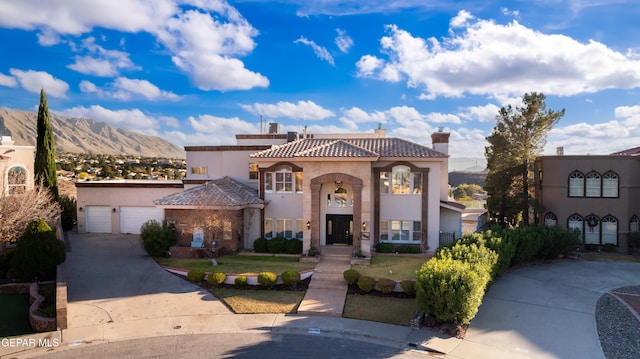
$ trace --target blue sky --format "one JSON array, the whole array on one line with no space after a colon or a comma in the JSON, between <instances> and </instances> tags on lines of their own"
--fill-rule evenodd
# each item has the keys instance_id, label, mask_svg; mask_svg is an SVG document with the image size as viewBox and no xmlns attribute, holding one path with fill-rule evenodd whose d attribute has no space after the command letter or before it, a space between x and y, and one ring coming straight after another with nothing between
<instances>
[{"instance_id":1,"label":"blue sky","mask_svg":"<svg viewBox=\"0 0 640 359\"><path fill-rule=\"evenodd\" d=\"M634 0L447 1L443 0L347 1L319 0L240 0L236 1L204 0L20 0L0 0L0 107L37 110L39 89L47 90L50 110L61 115L90 118L134 131L163 137L178 145L210 145L233 144L235 133L258 133L261 114L266 122L280 122L285 130L318 133L368 132L380 125L390 134L430 146L430 134L441 126L451 133L450 153L455 158L484 158L485 137L491 132L500 106L519 104L525 92L545 92L549 109L566 109L566 115L549 135L545 153L552 154L562 145L566 154L604 154L640 145L640 24L640 5Z\"/></svg>"}]
</instances>

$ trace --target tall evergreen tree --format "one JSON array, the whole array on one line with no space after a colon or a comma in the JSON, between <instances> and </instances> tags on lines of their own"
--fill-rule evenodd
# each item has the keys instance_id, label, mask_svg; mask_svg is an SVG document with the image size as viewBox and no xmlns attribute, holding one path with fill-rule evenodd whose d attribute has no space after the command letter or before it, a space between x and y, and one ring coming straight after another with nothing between
<instances>
[{"instance_id":1,"label":"tall evergreen tree","mask_svg":"<svg viewBox=\"0 0 640 359\"><path fill-rule=\"evenodd\" d=\"M529 224L528 216L531 199L529 188L529 166L542 151L546 142L546 135L565 113L564 108L560 111L546 110L545 94L534 92L530 94L525 94L522 101L524 106L514 108L510 105L506 107L502 107L496 117L497 122L491 135L487 137L490 146L484 148L489 172L487 176L485 188L490 196L487 203L489 214L501 223L516 224L521 214L524 223Z\"/></svg>"},{"instance_id":2,"label":"tall evergreen tree","mask_svg":"<svg viewBox=\"0 0 640 359\"><path fill-rule=\"evenodd\" d=\"M37 138L35 160L34 168L36 181L42 181L45 186L51 190L55 200L58 200L58 190L55 157L55 145L53 132L49 117L49 113L46 94L43 88L40 94L40 101L37 119Z\"/></svg>"}]
</instances>

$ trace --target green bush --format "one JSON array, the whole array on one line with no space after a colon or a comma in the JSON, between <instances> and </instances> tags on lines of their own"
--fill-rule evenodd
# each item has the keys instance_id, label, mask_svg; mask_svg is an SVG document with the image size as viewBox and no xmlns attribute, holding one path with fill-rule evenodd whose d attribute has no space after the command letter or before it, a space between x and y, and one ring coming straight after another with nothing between
<instances>
[{"instance_id":1,"label":"green bush","mask_svg":"<svg viewBox=\"0 0 640 359\"><path fill-rule=\"evenodd\" d=\"M392 253L393 251L393 245L390 243L384 243L380 242L376 244L376 252L381 253Z\"/></svg>"},{"instance_id":2,"label":"green bush","mask_svg":"<svg viewBox=\"0 0 640 359\"><path fill-rule=\"evenodd\" d=\"M300 254L302 253L303 245L302 241L298 239L294 238L286 241L285 246L285 252L288 254Z\"/></svg>"},{"instance_id":3,"label":"green bush","mask_svg":"<svg viewBox=\"0 0 640 359\"><path fill-rule=\"evenodd\" d=\"M394 280L385 278L380 278L377 283L378 289L381 292L386 294L390 293L395 289L396 283Z\"/></svg>"},{"instance_id":4,"label":"green bush","mask_svg":"<svg viewBox=\"0 0 640 359\"><path fill-rule=\"evenodd\" d=\"M481 244L474 243L468 244L458 242L452 248L446 248L439 252L436 258L439 259L445 259L450 258L454 260L459 260L470 264L474 271L483 271L490 275L493 279L495 275L496 264L499 256L492 250Z\"/></svg>"},{"instance_id":5,"label":"green bush","mask_svg":"<svg viewBox=\"0 0 640 359\"><path fill-rule=\"evenodd\" d=\"M201 281L205 278L205 274L204 270L198 269L192 269L187 272L187 279L192 282L197 282Z\"/></svg>"},{"instance_id":6,"label":"green bush","mask_svg":"<svg viewBox=\"0 0 640 359\"><path fill-rule=\"evenodd\" d=\"M267 253L269 252L267 244L268 240L264 238L259 238L255 240L253 244L254 252L259 253Z\"/></svg>"},{"instance_id":7,"label":"green bush","mask_svg":"<svg viewBox=\"0 0 640 359\"><path fill-rule=\"evenodd\" d=\"M11 266L13 251L0 255L0 279L8 278Z\"/></svg>"},{"instance_id":8,"label":"green bush","mask_svg":"<svg viewBox=\"0 0 640 359\"><path fill-rule=\"evenodd\" d=\"M400 254L418 254L422 253L420 246L412 245L401 245L403 246L398 246L394 251Z\"/></svg>"},{"instance_id":9,"label":"green bush","mask_svg":"<svg viewBox=\"0 0 640 359\"><path fill-rule=\"evenodd\" d=\"M51 280L56 278L56 266L61 263L66 259L66 249L64 243L58 239L48 224L41 219L37 219L30 223L25 231L18 240L11 259L11 272L19 279L24 281L41 280Z\"/></svg>"},{"instance_id":10,"label":"green bush","mask_svg":"<svg viewBox=\"0 0 640 359\"><path fill-rule=\"evenodd\" d=\"M207 277L207 281L209 284L216 285L222 284L226 279L226 274L223 272L211 272Z\"/></svg>"},{"instance_id":11,"label":"green bush","mask_svg":"<svg viewBox=\"0 0 640 359\"><path fill-rule=\"evenodd\" d=\"M544 244L543 232L542 227L518 227L506 232L513 238L516 244L516 251L511 264L514 265L530 260L537 257Z\"/></svg>"},{"instance_id":12,"label":"green bush","mask_svg":"<svg viewBox=\"0 0 640 359\"><path fill-rule=\"evenodd\" d=\"M269 252L273 254L281 253L285 253L285 245L287 240L283 237L276 237L271 239L267 241L268 252Z\"/></svg>"},{"instance_id":13,"label":"green bush","mask_svg":"<svg viewBox=\"0 0 640 359\"><path fill-rule=\"evenodd\" d=\"M357 270L353 269L349 269L345 271L344 270L343 275L344 279L351 285L355 284L358 280L360 278L360 274Z\"/></svg>"},{"instance_id":14,"label":"green bush","mask_svg":"<svg viewBox=\"0 0 640 359\"><path fill-rule=\"evenodd\" d=\"M73 229L76 223L77 217L76 207L77 205L76 199L67 195L59 195L58 202L62 210L61 217L61 223L63 230L69 230Z\"/></svg>"},{"instance_id":15,"label":"green bush","mask_svg":"<svg viewBox=\"0 0 640 359\"><path fill-rule=\"evenodd\" d=\"M301 277L299 272L295 271L286 271L281 274L281 276L284 283L285 284L291 286L297 285L301 280Z\"/></svg>"},{"instance_id":16,"label":"green bush","mask_svg":"<svg viewBox=\"0 0 640 359\"><path fill-rule=\"evenodd\" d=\"M537 257L545 259L555 259L562 255L566 254L570 251L575 249L579 244L580 232L577 230L570 231L559 227L542 227L541 231L543 232L543 244L537 256Z\"/></svg>"},{"instance_id":17,"label":"green bush","mask_svg":"<svg viewBox=\"0 0 640 359\"><path fill-rule=\"evenodd\" d=\"M172 246L176 244L176 238L174 229L164 220L162 224L155 220L151 220L141 225L140 237L143 247L150 256L158 257L164 255L169 249Z\"/></svg>"},{"instance_id":18,"label":"green bush","mask_svg":"<svg viewBox=\"0 0 640 359\"><path fill-rule=\"evenodd\" d=\"M415 292L416 282L412 280L404 280L400 282L400 284L405 294L411 296L415 295Z\"/></svg>"},{"instance_id":19,"label":"green bush","mask_svg":"<svg viewBox=\"0 0 640 359\"><path fill-rule=\"evenodd\" d=\"M237 276L234 281L234 284L236 288L243 288L247 286L247 280L246 276L242 275L243 276Z\"/></svg>"},{"instance_id":20,"label":"green bush","mask_svg":"<svg viewBox=\"0 0 640 359\"><path fill-rule=\"evenodd\" d=\"M277 274L272 272L260 272L258 275L257 280L260 285L264 287L268 287L268 288L272 287L276 284L277 280Z\"/></svg>"},{"instance_id":21,"label":"green bush","mask_svg":"<svg viewBox=\"0 0 640 359\"><path fill-rule=\"evenodd\" d=\"M439 259L433 258L425 263L417 272L416 296L419 308L428 314L432 314L438 322L453 322L459 324L467 324L474 318L481 303L490 277L488 273L484 271L475 272L471 264L462 261L449 258Z\"/></svg>"},{"instance_id":22,"label":"green bush","mask_svg":"<svg viewBox=\"0 0 640 359\"><path fill-rule=\"evenodd\" d=\"M603 245L603 250L606 252L615 252L617 247L615 244L609 243L607 243Z\"/></svg>"},{"instance_id":23,"label":"green bush","mask_svg":"<svg viewBox=\"0 0 640 359\"><path fill-rule=\"evenodd\" d=\"M363 291L368 293L372 291L374 287L375 283L375 279L373 277L367 276L360 276L357 283L358 287Z\"/></svg>"},{"instance_id":24,"label":"green bush","mask_svg":"<svg viewBox=\"0 0 640 359\"><path fill-rule=\"evenodd\" d=\"M598 249L598 245L596 244L585 244L585 249L588 251L597 251Z\"/></svg>"}]
</instances>

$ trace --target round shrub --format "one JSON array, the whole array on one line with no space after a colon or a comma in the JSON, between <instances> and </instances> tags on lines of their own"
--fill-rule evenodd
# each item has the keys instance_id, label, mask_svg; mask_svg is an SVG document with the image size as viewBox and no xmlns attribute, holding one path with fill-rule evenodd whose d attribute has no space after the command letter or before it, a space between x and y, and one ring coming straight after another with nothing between
<instances>
[{"instance_id":1,"label":"round shrub","mask_svg":"<svg viewBox=\"0 0 640 359\"><path fill-rule=\"evenodd\" d=\"M392 253L393 251L393 245L390 243L385 243L379 242L376 246L376 252L381 253Z\"/></svg>"},{"instance_id":2,"label":"round shrub","mask_svg":"<svg viewBox=\"0 0 640 359\"><path fill-rule=\"evenodd\" d=\"M271 254L284 253L285 251L285 245L287 240L283 237L276 237L267 241L268 252L273 253Z\"/></svg>"},{"instance_id":3,"label":"round shrub","mask_svg":"<svg viewBox=\"0 0 640 359\"><path fill-rule=\"evenodd\" d=\"M374 287L375 283L375 279L373 277L367 276L360 276L357 283L359 288L363 291L368 293L372 291Z\"/></svg>"},{"instance_id":4,"label":"round shrub","mask_svg":"<svg viewBox=\"0 0 640 359\"><path fill-rule=\"evenodd\" d=\"M381 292L386 294L390 293L395 289L396 283L394 280L386 278L380 278L377 283L378 287L378 288Z\"/></svg>"},{"instance_id":5,"label":"round shrub","mask_svg":"<svg viewBox=\"0 0 640 359\"><path fill-rule=\"evenodd\" d=\"M168 248L176 244L176 238L174 230L170 227L166 221L162 223L155 220L151 220L141 225L140 237L143 247L150 256L158 257L163 255L170 249Z\"/></svg>"},{"instance_id":6,"label":"round shrub","mask_svg":"<svg viewBox=\"0 0 640 359\"><path fill-rule=\"evenodd\" d=\"M403 292L407 295L412 296L415 294L416 290L415 291L416 282L412 280L404 280L400 282L401 288L402 286Z\"/></svg>"},{"instance_id":7,"label":"round shrub","mask_svg":"<svg viewBox=\"0 0 640 359\"><path fill-rule=\"evenodd\" d=\"M37 278L39 280L51 280L56 278L56 267L66 259L66 249L64 243L58 239L48 224L43 219L37 219L29 223L26 230L18 240L17 244L11 259L11 272L19 279L25 281L31 281Z\"/></svg>"},{"instance_id":8,"label":"round shrub","mask_svg":"<svg viewBox=\"0 0 640 359\"><path fill-rule=\"evenodd\" d=\"M259 253L267 253L269 252L267 244L268 243L267 239L263 238L259 238L255 240L253 244L254 252Z\"/></svg>"},{"instance_id":9,"label":"round shrub","mask_svg":"<svg viewBox=\"0 0 640 359\"><path fill-rule=\"evenodd\" d=\"M234 283L235 287L238 288L242 288L246 287L247 283L247 279L246 276L239 276L235 278Z\"/></svg>"},{"instance_id":10,"label":"round shrub","mask_svg":"<svg viewBox=\"0 0 640 359\"><path fill-rule=\"evenodd\" d=\"M288 254L300 254L302 253L303 245L301 240L294 238L293 239L287 240L285 244L285 252Z\"/></svg>"},{"instance_id":11,"label":"round shrub","mask_svg":"<svg viewBox=\"0 0 640 359\"><path fill-rule=\"evenodd\" d=\"M296 271L284 271L281 276L284 283L290 286L292 286L296 285L300 282L301 278L300 274Z\"/></svg>"},{"instance_id":12,"label":"round shrub","mask_svg":"<svg viewBox=\"0 0 640 359\"><path fill-rule=\"evenodd\" d=\"M261 286L268 287L272 287L276 284L277 280L277 274L272 272L260 272L257 278L258 282Z\"/></svg>"},{"instance_id":13,"label":"round shrub","mask_svg":"<svg viewBox=\"0 0 640 359\"><path fill-rule=\"evenodd\" d=\"M198 269L192 269L187 272L187 279L192 282L198 282L203 280L205 276L205 274L204 270Z\"/></svg>"},{"instance_id":14,"label":"round shrub","mask_svg":"<svg viewBox=\"0 0 640 359\"><path fill-rule=\"evenodd\" d=\"M358 280L360 278L360 274L357 270L353 269L349 269L345 271L344 270L343 275L344 279L351 285L355 284Z\"/></svg>"},{"instance_id":15,"label":"round shrub","mask_svg":"<svg viewBox=\"0 0 640 359\"><path fill-rule=\"evenodd\" d=\"M209 284L216 285L222 284L226 279L226 274L223 272L211 272L207 277L207 281Z\"/></svg>"}]
</instances>

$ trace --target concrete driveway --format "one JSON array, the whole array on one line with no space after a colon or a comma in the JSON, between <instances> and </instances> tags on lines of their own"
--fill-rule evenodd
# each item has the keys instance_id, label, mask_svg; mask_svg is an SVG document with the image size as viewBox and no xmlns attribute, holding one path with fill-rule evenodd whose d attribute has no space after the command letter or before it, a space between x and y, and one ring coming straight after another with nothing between
<instances>
[{"instance_id":1,"label":"concrete driveway","mask_svg":"<svg viewBox=\"0 0 640 359\"><path fill-rule=\"evenodd\" d=\"M68 232L71 252L67 253L66 268L66 275L68 286L68 328L75 328L146 319L208 314L227 314L231 313L221 302L208 292L165 271L142 250L138 235L84 234Z\"/></svg>"}]
</instances>

